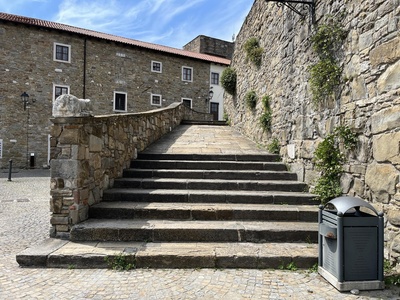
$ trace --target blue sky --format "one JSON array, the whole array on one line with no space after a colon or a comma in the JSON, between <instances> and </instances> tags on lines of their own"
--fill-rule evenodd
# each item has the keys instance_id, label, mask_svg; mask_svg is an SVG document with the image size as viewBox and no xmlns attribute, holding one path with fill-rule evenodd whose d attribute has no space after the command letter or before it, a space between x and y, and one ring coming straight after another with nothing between
<instances>
[{"instance_id":1,"label":"blue sky","mask_svg":"<svg viewBox=\"0 0 400 300\"><path fill-rule=\"evenodd\" d=\"M225 40L231 41L233 35L238 33L245 18L253 4L253 0L0 0L0 11L13 14L52 21L116 35L148 42L179 48L201 34Z\"/></svg>"}]
</instances>

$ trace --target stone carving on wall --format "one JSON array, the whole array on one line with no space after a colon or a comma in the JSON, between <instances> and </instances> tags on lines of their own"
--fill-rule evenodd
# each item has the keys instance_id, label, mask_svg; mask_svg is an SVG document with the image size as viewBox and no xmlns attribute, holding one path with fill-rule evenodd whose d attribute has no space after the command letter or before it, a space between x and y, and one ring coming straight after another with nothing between
<instances>
[{"instance_id":1,"label":"stone carving on wall","mask_svg":"<svg viewBox=\"0 0 400 300\"><path fill-rule=\"evenodd\" d=\"M89 116L93 116L93 111L92 104L90 99L79 99L75 96L68 94L63 94L58 97L54 102L52 112L53 117L76 117Z\"/></svg>"}]
</instances>

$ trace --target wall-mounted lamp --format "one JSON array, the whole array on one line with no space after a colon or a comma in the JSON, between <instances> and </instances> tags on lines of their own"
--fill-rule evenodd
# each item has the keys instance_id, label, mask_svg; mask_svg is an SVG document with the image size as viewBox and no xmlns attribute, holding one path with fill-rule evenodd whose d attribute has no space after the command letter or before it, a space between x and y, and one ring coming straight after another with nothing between
<instances>
[{"instance_id":1,"label":"wall-mounted lamp","mask_svg":"<svg viewBox=\"0 0 400 300\"><path fill-rule=\"evenodd\" d=\"M209 92L209 98L207 99L211 100L213 98L214 92L212 90L212 86Z\"/></svg>"},{"instance_id":2,"label":"wall-mounted lamp","mask_svg":"<svg viewBox=\"0 0 400 300\"><path fill-rule=\"evenodd\" d=\"M24 110L26 110L27 106L32 103L29 102L29 96L25 91L22 95L21 93L21 96L20 96L24 106ZM35 99L34 99L31 100L33 104L35 101Z\"/></svg>"}]
</instances>

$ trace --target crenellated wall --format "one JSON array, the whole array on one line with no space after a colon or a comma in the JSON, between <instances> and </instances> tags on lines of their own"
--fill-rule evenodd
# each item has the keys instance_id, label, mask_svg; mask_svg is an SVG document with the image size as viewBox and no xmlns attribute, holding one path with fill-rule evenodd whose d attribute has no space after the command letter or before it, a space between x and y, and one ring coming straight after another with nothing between
<instances>
[{"instance_id":1,"label":"crenellated wall","mask_svg":"<svg viewBox=\"0 0 400 300\"><path fill-rule=\"evenodd\" d=\"M325 21L329 15L335 16L344 15L342 26L348 33L341 49L336 53L342 70L342 83L335 93L335 97L317 106L312 103L308 81L310 77L308 67L317 61L317 55L312 48L310 39L315 27L309 23L308 16L304 19L288 9L263 0L256 0L237 37L231 66L237 70L237 94L233 97L226 94L225 109L233 126L260 144L268 145L272 138L278 138L283 158L298 175L300 180L304 181L312 187L319 176L312 161L316 147L336 126L345 125L349 127L356 133L358 141L357 149L350 155L341 182L344 194L360 197L372 203L377 209L385 212L386 228L385 232L386 246L386 255L400 262L400 186L399 182L400 166L400 0L344 0L316 1L316 26ZM247 60L243 44L251 37L257 37L264 51L261 66L257 67ZM272 130L264 133L259 121L262 111L262 104L260 100L265 95L271 95ZM252 111L245 106L244 95L251 90L255 90L259 98L256 110Z\"/></svg>"}]
</instances>

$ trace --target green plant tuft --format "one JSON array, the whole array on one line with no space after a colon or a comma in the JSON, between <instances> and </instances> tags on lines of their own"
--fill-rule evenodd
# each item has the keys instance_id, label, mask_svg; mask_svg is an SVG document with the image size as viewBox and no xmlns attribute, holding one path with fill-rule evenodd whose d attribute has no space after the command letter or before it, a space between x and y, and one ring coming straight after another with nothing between
<instances>
[{"instance_id":1,"label":"green plant tuft","mask_svg":"<svg viewBox=\"0 0 400 300\"><path fill-rule=\"evenodd\" d=\"M285 270L294 271L298 270L298 269L295 263L293 261L291 262L286 265L283 262L278 268L281 270Z\"/></svg>"},{"instance_id":2,"label":"green plant tuft","mask_svg":"<svg viewBox=\"0 0 400 300\"><path fill-rule=\"evenodd\" d=\"M338 64L336 57L341 46L348 33L344 30L338 20L328 15L328 18L326 22L319 25L311 38L312 45L314 50L319 55L319 61L309 68L310 76L309 82L313 103L317 104L330 97L341 82L341 76L342 70Z\"/></svg>"},{"instance_id":3,"label":"green plant tuft","mask_svg":"<svg viewBox=\"0 0 400 300\"><path fill-rule=\"evenodd\" d=\"M236 93L236 87L237 75L235 69L228 67L222 72L221 79L221 84L225 91L230 94L233 95Z\"/></svg>"},{"instance_id":4,"label":"green plant tuft","mask_svg":"<svg viewBox=\"0 0 400 300\"><path fill-rule=\"evenodd\" d=\"M262 62L262 57L264 50L264 49L260 47L259 42L260 41L256 38L254 37L249 39L245 42L244 47L246 54L246 58L252 62L255 66L260 67Z\"/></svg>"},{"instance_id":5,"label":"green plant tuft","mask_svg":"<svg viewBox=\"0 0 400 300\"><path fill-rule=\"evenodd\" d=\"M316 104L321 103L325 99L332 95L336 87L340 84L341 80L341 75L342 71L340 67L332 60L328 59L323 59L313 65L309 68L310 76L309 80L313 103Z\"/></svg>"},{"instance_id":6,"label":"green plant tuft","mask_svg":"<svg viewBox=\"0 0 400 300\"><path fill-rule=\"evenodd\" d=\"M111 257L108 256L104 258L110 268L113 270L120 271L127 271L135 268L136 266L136 260L135 256L131 255L122 254Z\"/></svg>"},{"instance_id":7,"label":"green plant tuft","mask_svg":"<svg viewBox=\"0 0 400 300\"><path fill-rule=\"evenodd\" d=\"M250 110L254 110L256 107L257 103L257 99L258 99L257 95L255 91L251 90L252 91L247 92L245 96L245 101L246 105Z\"/></svg>"},{"instance_id":8,"label":"green plant tuft","mask_svg":"<svg viewBox=\"0 0 400 300\"><path fill-rule=\"evenodd\" d=\"M263 97L261 101L262 103L264 112L262 114L260 118L260 123L265 132L271 130L272 120L272 112L270 106L270 101L271 99L269 95L267 95Z\"/></svg>"},{"instance_id":9,"label":"green plant tuft","mask_svg":"<svg viewBox=\"0 0 400 300\"><path fill-rule=\"evenodd\" d=\"M340 178L343 172L343 166L347 161L345 153L341 150L353 150L355 147L357 142L357 138L350 128L343 126L339 126L319 144L314 154L314 161L316 169L321 172L321 175L317 182L313 192L319 196L317 198L323 203L341 195L342 191L340 184Z\"/></svg>"},{"instance_id":10,"label":"green plant tuft","mask_svg":"<svg viewBox=\"0 0 400 300\"><path fill-rule=\"evenodd\" d=\"M270 153L275 154L279 154L280 152L280 144L278 139L277 138L273 138L271 142L267 147L267 149Z\"/></svg>"},{"instance_id":11,"label":"green plant tuft","mask_svg":"<svg viewBox=\"0 0 400 300\"><path fill-rule=\"evenodd\" d=\"M347 36L348 32L343 29L339 21L335 18L331 16L328 16L327 21L319 25L311 38L312 45L314 50L319 56L322 59L331 59L339 49L341 47L342 43Z\"/></svg>"}]
</instances>

